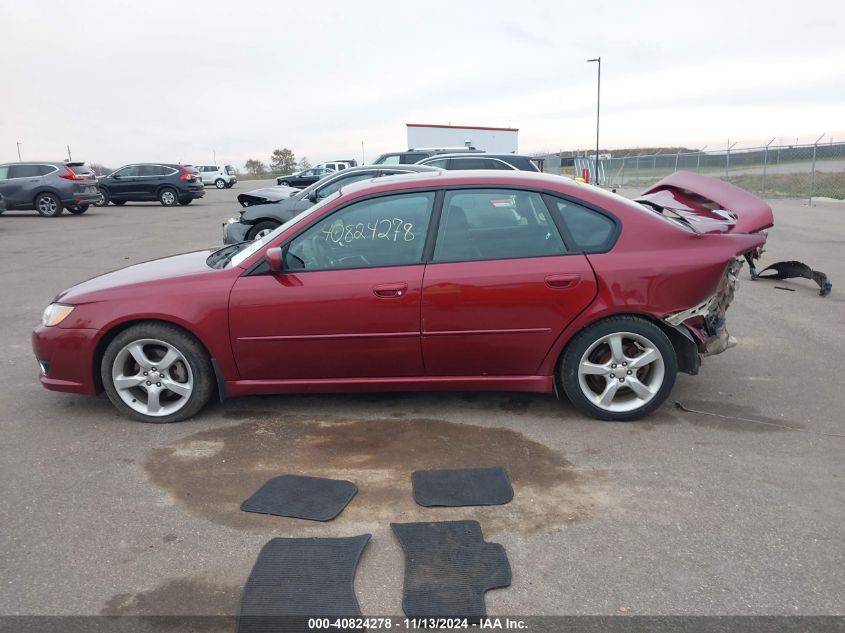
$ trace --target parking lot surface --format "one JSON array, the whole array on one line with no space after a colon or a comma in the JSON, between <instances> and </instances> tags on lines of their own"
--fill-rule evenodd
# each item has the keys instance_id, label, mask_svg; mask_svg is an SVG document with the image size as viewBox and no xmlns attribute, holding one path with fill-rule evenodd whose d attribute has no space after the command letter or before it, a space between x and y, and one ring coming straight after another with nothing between
<instances>
[{"instance_id":1,"label":"parking lot surface","mask_svg":"<svg viewBox=\"0 0 845 633\"><path fill-rule=\"evenodd\" d=\"M568 404L548 396L502 393L414 393L253 397L212 404L194 420L170 425L143 425L120 417L105 397L94 399L50 392L39 386L29 331L57 292L89 277L144 260L221 244L221 222L237 212L237 193L273 183L241 182L232 190L208 188L206 197L186 207L166 208L154 203L90 209L85 215L47 219L28 212L0 216L3 280L0 415L0 614L236 614L241 588L262 545L273 536L373 536L357 568L356 591L364 615L401 615L403 557L389 522L477 518L487 540L504 545L514 574L511 587L486 594L489 614L842 614L845 589L845 493L843 360L845 353L845 204L774 200L776 222L762 264L797 259L828 273L835 287L826 299L810 281L751 282L747 270L727 320L739 346L704 362L699 377L680 376L672 396L656 414L637 423L605 423L582 417ZM242 513L237 505L271 476L285 473L351 479L361 491L338 518L328 524ZM506 506L456 509L420 508L411 498L410 473L415 469L498 465L508 468L516 495Z\"/></svg>"}]
</instances>

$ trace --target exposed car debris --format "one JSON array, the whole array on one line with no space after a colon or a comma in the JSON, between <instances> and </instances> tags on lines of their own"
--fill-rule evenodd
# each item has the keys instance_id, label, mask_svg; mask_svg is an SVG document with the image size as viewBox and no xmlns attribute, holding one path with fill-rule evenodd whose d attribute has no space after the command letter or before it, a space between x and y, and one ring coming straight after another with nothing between
<instances>
[{"instance_id":1,"label":"exposed car debris","mask_svg":"<svg viewBox=\"0 0 845 633\"><path fill-rule=\"evenodd\" d=\"M814 281L820 287L819 296L824 297L829 295L832 289L832 284L825 273L811 269L808 265L798 261L788 261L778 262L770 265L761 271L757 271L752 260L747 258L749 263L752 280L764 279L775 280L781 280L793 278L805 278Z\"/></svg>"}]
</instances>

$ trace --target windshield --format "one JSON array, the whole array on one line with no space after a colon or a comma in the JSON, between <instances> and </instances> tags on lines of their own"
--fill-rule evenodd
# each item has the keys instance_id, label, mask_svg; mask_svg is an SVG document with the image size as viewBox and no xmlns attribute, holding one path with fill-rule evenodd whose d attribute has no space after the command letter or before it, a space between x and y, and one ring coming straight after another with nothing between
<instances>
[{"instance_id":1,"label":"windshield","mask_svg":"<svg viewBox=\"0 0 845 633\"><path fill-rule=\"evenodd\" d=\"M338 191L319 202L302 213L296 216L283 224L270 233L259 239L252 242L245 242L240 250L232 254L230 262L232 266L238 266L252 255L260 250L275 239L286 230L300 222L319 210L328 203L340 197L340 191Z\"/></svg>"}]
</instances>

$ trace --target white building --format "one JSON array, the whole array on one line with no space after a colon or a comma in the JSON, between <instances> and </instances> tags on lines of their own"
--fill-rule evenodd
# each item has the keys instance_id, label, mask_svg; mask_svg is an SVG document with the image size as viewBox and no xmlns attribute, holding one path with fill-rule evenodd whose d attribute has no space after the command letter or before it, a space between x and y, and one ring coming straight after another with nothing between
<instances>
[{"instance_id":1,"label":"white building","mask_svg":"<svg viewBox=\"0 0 845 633\"><path fill-rule=\"evenodd\" d=\"M477 149L492 153L516 153L518 149L518 128L511 128L468 126L434 125L407 123L407 132L408 148L455 148L471 146Z\"/></svg>"}]
</instances>

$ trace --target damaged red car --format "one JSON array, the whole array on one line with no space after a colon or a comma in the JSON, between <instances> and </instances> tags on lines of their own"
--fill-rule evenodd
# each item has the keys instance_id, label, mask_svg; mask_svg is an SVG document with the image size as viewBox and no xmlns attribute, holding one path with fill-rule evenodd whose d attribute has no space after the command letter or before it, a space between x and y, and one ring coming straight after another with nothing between
<instances>
[{"instance_id":1,"label":"damaged red car","mask_svg":"<svg viewBox=\"0 0 845 633\"><path fill-rule=\"evenodd\" d=\"M146 422L174 422L197 414L210 399L257 394L347 391L494 390L565 394L579 412L605 420L633 420L649 414L669 396L678 372L696 374L702 357L720 353L734 345L725 320L743 260L758 257L774 218L764 201L725 182L681 171L663 180L634 201L565 178L524 172L457 171L385 177L345 187L259 240L142 263L91 279L58 294L31 336L42 383L47 389L92 395L104 390L121 413Z\"/></svg>"}]
</instances>

